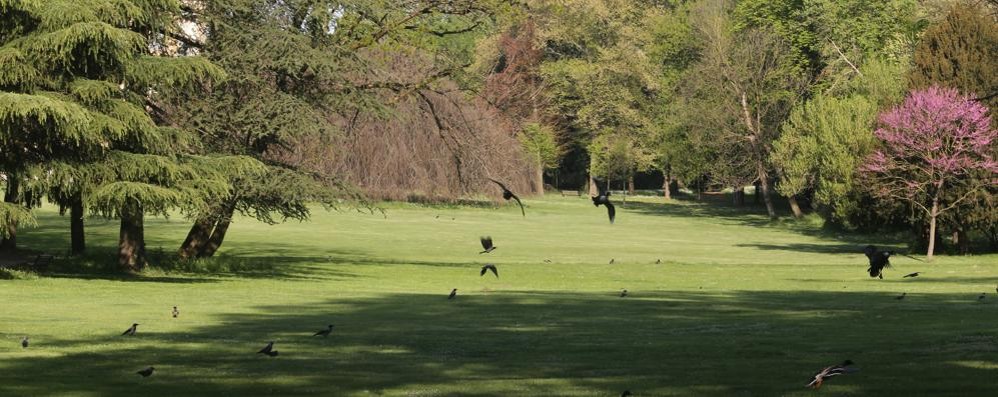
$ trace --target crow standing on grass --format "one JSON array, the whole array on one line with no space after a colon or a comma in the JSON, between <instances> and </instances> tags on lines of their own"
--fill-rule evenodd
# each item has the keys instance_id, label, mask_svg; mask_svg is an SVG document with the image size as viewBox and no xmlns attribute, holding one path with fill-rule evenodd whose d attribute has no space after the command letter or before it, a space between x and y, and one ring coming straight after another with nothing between
<instances>
[{"instance_id":1,"label":"crow standing on grass","mask_svg":"<svg viewBox=\"0 0 998 397\"><path fill-rule=\"evenodd\" d=\"M519 198L502 183L493 179L489 178L492 182L497 184L503 191L502 195L504 200L508 201L512 198L517 202L521 210L522 215L525 217L525 211L522 203Z\"/></svg>"},{"instance_id":2,"label":"crow standing on grass","mask_svg":"<svg viewBox=\"0 0 998 397\"><path fill-rule=\"evenodd\" d=\"M154 372L155 368L151 366L136 372L138 374L145 378L145 377L149 377Z\"/></svg>"},{"instance_id":3,"label":"crow standing on grass","mask_svg":"<svg viewBox=\"0 0 998 397\"><path fill-rule=\"evenodd\" d=\"M173 318L177 318L179 315L180 314L178 309L177 306L174 306L172 312L172 316Z\"/></svg>"},{"instance_id":4,"label":"crow standing on grass","mask_svg":"<svg viewBox=\"0 0 998 397\"><path fill-rule=\"evenodd\" d=\"M604 192L606 193L601 193L597 196L591 197L593 202L594 206L605 205L607 209L609 219L611 224L613 224L615 219L615 208L611 202L610 203L609 196L612 194L608 191Z\"/></svg>"},{"instance_id":5,"label":"crow standing on grass","mask_svg":"<svg viewBox=\"0 0 998 397\"><path fill-rule=\"evenodd\" d=\"M490 263L486 263L481 269L480 276L485 276L486 272L490 271L496 276L494 277L499 278L497 269L495 265Z\"/></svg>"},{"instance_id":6,"label":"crow standing on grass","mask_svg":"<svg viewBox=\"0 0 998 397\"><path fill-rule=\"evenodd\" d=\"M983 303L986 296L986 293L981 293L981 294L978 298L978 302L979 302Z\"/></svg>"},{"instance_id":7,"label":"crow standing on grass","mask_svg":"<svg viewBox=\"0 0 998 397\"><path fill-rule=\"evenodd\" d=\"M130 336L134 336L137 330L138 323L133 323L128 329L121 334L122 336L126 335Z\"/></svg>"},{"instance_id":8,"label":"crow standing on grass","mask_svg":"<svg viewBox=\"0 0 998 397\"><path fill-rule=\"evenodd\" d=\"M28 336L24 336L21 342L21 346L26 349L29 345L29 340Z\"/></svg>"},{"instance_id":9,"label":"crow standing on grass","mask_svg":"<svg viewBox=\"0 0 998 397\"><path fill-rule=\"evenodd\" d=\"M903 300L906 296L906 292L905 292L895 298L897 300Z\"/></svg>"},{"instance_id":10,"label":"crow standing on grass","mask_svg":"<svg viewBox=\"0 0 998 397\"><path fill-rule=\"evenodd\" d=\"M841 375L858 371L857 368L852 367L853 363L851 360L845 360L842 364L826 367L816 373L808 385L804 386L816 389L820 388L825 379L835 376Z\"/></svg>"},{"instance_id":11,"label":"crow standing on grass","mask_svg":"<svg viewBox=\"0 0 998 397\"><path fill-rule=\"evenodd\" d=\"M278 351L274 350L273 349L274 341L270 341L265 347L258 351L258 354L264 354L271 357L274 357L278 355Z\"/></svg>"},{"instance_id":12,"label":"crow standing on grass","mask_svg":"<svg viewBox=\"0 0 998 397\"><path fill-rule=\"evenodd\" d=\"M628 291L626 289L622 289L621 293L620 291L620 296L621 298L629 296L628 295Z\"/></svg>"},{"instance_id":13,"label":"crow standing on grass","mask_svg":"<svg viewBox=\"0 0 998 397\"><path fill-rule=\"evenodd\" d=\"M481 251L480 254L489 253L496 249L497 247L493 245L492 237L488 236L484 236L479 238L484 251Z\"/></svg>"},{"instance_id":14,"label":"crow standing on grass","mask_svg":"<svg viewBox=\"0 0 998 397\"><path fill-rule=\"evenodd\" d=\"M330 324L327 328L319 331L312 335L315 336L319 336L326 337L330 334L334 327L334 325Z\"/></svg>"},{"instance_id":15,"label":"crow standing on grass","mask_svg":"<svg viewBox=\"0 0 998 397\"><path fill-rule=\"evenodd\" d=\"M456 297L457 291L457 290L455 287L450 293L448 297L448 300L450 300Z\"/></svg>"}]
</instances>

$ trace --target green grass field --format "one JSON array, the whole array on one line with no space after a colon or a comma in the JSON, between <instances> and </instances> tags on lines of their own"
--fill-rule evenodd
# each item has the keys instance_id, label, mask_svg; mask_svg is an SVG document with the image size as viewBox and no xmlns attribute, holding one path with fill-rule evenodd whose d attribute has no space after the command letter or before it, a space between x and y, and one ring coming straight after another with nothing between
<instances>
[{"instance_id":1,"label":"green grass field","mask_svg":"<svg viewBox=\"0 0 998 397\"><path fill-rule=\"evenodd\" d=\"M148 271L139 276L121 276L96 270L115 260L109 250L116 243L117 223L88 219L88 243L99 254L59 266L94 269L0 279L0 396L74 395L79 396L309 395L324 396L617 396L626 388L641 396L790 396L823 395L906 396L981 396L998 394L998 256L939 257L929 264L898 256L882 281L866 276L865 243L900 246L885 237L828 235L807 222L771 224L761 216L695 203L661 204L650 198L618 208L617 225L608 225L604 208L594 208L587 198L529 199L525 220L515 207L433 207L386 203L387 217L351 211L316 213L312 222L270 226L241 218L234 224L217 260ZM41 227L24 231L18 242L25 248L63 253L68 245L68 222L48 206L38 212ZM154 257L176 250L190 224L180 217L148 220L147 239ZM817 392L802 388L816 369L851 358L862 371L833 379ZM499 249L480 256L479 235L491 235ZM498 264L500 278L478 276L485 261ZM276 341L277 358L255 354L268 340ZM309 335L331 323L337 326L329 339ZM133 373L151 364L158 371L146 380ZM119 336L133 321L141 324L135 337ZM30 334L32 347L22 350L19 340ZM917 279L900 278L913 270L926 272ZM455 301L445 299L452 287L460 290ZM174 304L182 310L179 319L169 317ZM984 304L976 301L981 292L989 292ZM631 293L626 299L617 296L623 287Z\"/></svg>"}]
</instances>

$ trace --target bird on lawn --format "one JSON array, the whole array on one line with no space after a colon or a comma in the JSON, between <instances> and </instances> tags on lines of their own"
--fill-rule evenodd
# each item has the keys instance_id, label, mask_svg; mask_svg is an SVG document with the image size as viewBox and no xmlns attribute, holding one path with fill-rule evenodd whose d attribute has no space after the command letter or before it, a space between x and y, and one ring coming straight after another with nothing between
<instances>
[{"instance_id":1,"label":"bird on lawn","mask_svg":"<svg viewBox=\"0 0 998 397\"><path fill-rule=\"evenodd\" d=\"M450 300L456 297L457 291L457 290L455 287L450 293L448 297L448 300Z\"/></svg>"},{"instance_id":2,"label":"bird on lawn","mask_svg":"<svg viewBox=\"0 0 998 397\"><path fill-rule=\"evenodd\" d=\"M878 250L876 246L869 245L864 248L864 254L868 257L870 265L868 271L871 277L876 277L883 279L882 270L890 267L889 257L893 255L893 251L884 251Z\"/></svg>"},{"instance_id":3,"label":"bird on lawn","mask_svg":"<svg viewBox=\"0 0 998 397\"><path fill-rule=\"evenodd\" d=\"M656 264L661 264L661 260L659 259L657 259L655 263Z\"/></svg>"},{"instance_id":4,"label":"bird on lawn","mask_svg":"<svg viewBox=\"0 0 998 397\"><path fill-rule=\"evenodd\" d=\"M608 191L592 197L591 196L594 206L605 205L607 209L609 218L611 224L613 224L615 219L615 208L609 199L611 193Z\"/></svg>"},{"instance_id":5,"label":"bird on lawn","mask_svg":"<svg viewBox=\"0 0 998 397\"><path fill-rule=\"evenodd\" d=\"M615 263L615 259L613 258L611 258L611 260L609 262L610 266L611 265Z\"/></svg>"},{"instance_id":6,"label":"bird on lawn","mask_svg":"<svg viewBox=\"0 0 998 397\"><path fill-rule=\"evenodd\" d=\"M901 300L905 298L906 294L906 292L902 293L899 297L898 295L895 299L897 300Z\"/></svg>"},{"instance_id":7,"label":"bird on lawn","mask_svg":"<svg viewBox=\"0 0 998 397\"><path fill-rule=\"evenodd\" d=\"M327 326L329 327L328 328L318 331L317 332L312 335L314 336L318 336L327 337L332 331L334 327L335 326L331 324Z\"/></svg>"},{"instance_id":8,"label":"bird on lawn","mask_svg":"<svg viewBox=\"0 0 998 397\"><path fill-rule=\"evenodd\" d=\"M485 276L486 272L490 271L496 276L494 277L499 278L497 269L495 265L490 263L487 263L482 267L480 272L480 276Z\"/></svg>"},{"instance_id":9,"label":"bird on lawn","mask_svg":"<svg viewBox=\"0 0 998 397\"><path fill-rule=\"evenodd\" d=\"M910 273L904 276L903 277L903 278L907 278L911 277L912 278L917 277L919 276L921 272L912 272L914 273Z\"/></svg>"},{"instance_id":10,"label":"bird on lawn","mask_svg":"<svg viewBox=\"0 0 998 397\"><path fill-rule=\"evenodd\" d=\"M628 291L626 289L622 289L621 293L620 291L620 296L621 298L629 296L628 295Z\"/></svg>"},{"instance_id":11,"label":"bird on lawn","mask_svg":"<svg viewBox=\"0 0 998 397\"><path fill-rule=\"evenodd\" d=\"M632 393L628 390L626 390L621 393L621 397L625 397L632 396Z\"/></svg>"},{"instance_id":12,"label":"bird on lawn","mask_svg":"<svg viewBox=\"0 0 998 397\"><path fill-rule=\"evenodd\" d=\"M128 329L121 334L121 335L125 335L132 336L136 334L138 323L133 323Z\"/></svg>"},{"instance_id":13,"label":"bird on lawn","mask_svg":"<svg viewBox=\"0 0 998 397\"><path fill-rule=\"evenodd\" d=\"M150 376L154 372L155 368L151 366L142 370L135 372L145 378L146 377Z\"/></svg>"},{"instance_id":14,"label":"bird on lawn","mask_svg":"<svg viewBox=\"0 0 998 397\"><path fill-rule=\"evenodd\" d=\"M173 318L177 318L178 317L180 313L177 307L175 306L174 305L172 312L172 316Z\"/></svg>"},{"instance_id":15,"label":"bird on lawn","mask_svg":"<svg viewBox=\"0 0 998 397\"><path fill-rule=\"evenodd\" d=\"M984 300L986 296L986 293L980 293L982 294L978 297L978 301L983 303Z\"/></svg>"},{"instance_id":16,"label":"bird on lawn","mask_svg":"<svg viewBox=\"0 0 998 397\"><path fill-rule=\"evenodd\" d=\"M852 367L853 363L851 360L845 360L842 364L826 367L816 373L813 377L810 383L805 386L815 389L819 389L826 378L841 375L858 371L857 368Z\"/></svg>"},{"instance_id":17,"label":"bird on lawn","mask_svg":"<svg viewBox=\"0 0 998 397\"><path fill-rule=\"evenodd\" d=\"M29 338L28 336L24 336L21 342L22 349L23 348L27 348L29 345Z\"/></svg>"},{"instance_id":18,"label":"bird on lawn","mask_svg":"<svg viewBox=\"0 0 998 397\"><path fill-rule=\"evenodd\" d=\"M273 357L278 355L278 351L274 350L273 349L274 341L270 341L265 347L258 351L258 354L264 354L268 356Z\"/></svg>"},{"instance_id":19,"label":"bird on lawn","mask_svg":"<svg viewBox=\"0 0 998 397\"><path fill-rule=\"evenodd\" d=\"M998 293L998 286L996 286L995 291L996 289L996 293Z\"/></svg>"},{"instance_id":20,"label":"bird on lawn","mask_svg":"<svg viewBox=\"0 0 998 397\"><path fill-rule=\"evenodd\" d=\"M480 252L480 254L489 253L496 249L497 247L493 245L492 237L488 236L484 236L480 238L480 240L481 244L484 249L484 251Z\"/></svg>"},{"instance_id":21,"label":"bird on lawn","mask_svg":"<svg viewBox=\"0 0 998 397\"><path fill-rule=\"evenodd\" d=\"M508 201L512 198L517 202L521 210L522 215L525 217L525 211L522 203L519 198L502 183L493 179L489 178L492 182L497 184L503 191L502 195L504 200Z\"/></svg>"}]
</instances>

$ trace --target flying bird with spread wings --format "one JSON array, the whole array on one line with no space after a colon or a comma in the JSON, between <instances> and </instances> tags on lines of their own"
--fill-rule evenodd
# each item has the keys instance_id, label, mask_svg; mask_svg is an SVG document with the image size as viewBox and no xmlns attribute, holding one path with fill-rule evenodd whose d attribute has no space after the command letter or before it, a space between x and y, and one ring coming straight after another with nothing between
<instances>
[{"instance_id":1,"label":"flying bird with spread wings","mask_svg":"<svg viewBox=\"0 0 998 397\"><path fill-rule=\"evenodd\" d=\"M615 220L615 208L611 202L610 203L609 196L612 194L608 191L601 193L597 196L591 196L594 206L598 206L602 205L606 206L608 212L608 216L611 224L613 224Z\"/></svg>"},{"instance_id":2,"label":"flying bird with spread wings","mask_svg":"<svg viewBox=\"0 0 998 397\"><path fill-rule=\"evenodd\" d=\"M492 237L488 236L483 236L479 239L484 250L480 252L480 254L489 253L496 249L497 247L493 245Z\"/></svg>"},{"instance_id":3,"label":"flying bird with spread wings","mask_svg":"<svg viewBox=\"0 0 998 397\"><path fill-rule=\"evenodd\" d=\"M842 364L830 366L824 368L813 375L812 379L805 387L816 389L820 388L822 384L826 379L831 377L850 373L857 372L858 368L853 367L853 362L850 360L845 360Z\"/></svg>"},{"instance_id":4,"label":"flying bird with spread wings","mask_svg":"<svg viewBox=\"0 0 998 397\"><path fill-rule=\"evenodd\" d=\"M481 267L480 276L485 276L486 272L490 271L496 276L494 277L499 278L497 268L494 264L488 263Z\"/></svg>"},{"instance_id":5,"label":"flying bird with spread wings","mask_svg":"<svg viewBox=\"0 0 998 397\"><path fill-rule=\"evenodd\" d=\"M503 191L502 195L503 199L507 201L513 198L517 202L521 210L522 215L525 217L525 211L522 203L520 199L510 190L502 183L494 179L488 178L493 182L497 184Z\"/></svg>"}]
</instances>

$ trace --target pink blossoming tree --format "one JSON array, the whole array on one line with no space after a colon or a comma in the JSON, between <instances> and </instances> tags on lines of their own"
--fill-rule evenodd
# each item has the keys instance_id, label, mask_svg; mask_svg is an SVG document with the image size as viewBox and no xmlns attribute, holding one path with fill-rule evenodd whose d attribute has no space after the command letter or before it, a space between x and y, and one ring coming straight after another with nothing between
<instances>
[{"instance_id":1,"label":"pink blossoming tree","mask_svg":"<svg viewBox=\"0 0 998 397\"><path fill-rule=\"evenodd\" d=\"M881 148L868 157L859 170L869 179L874 194L885 199L900 200L911 205L914 210L922 212L929 221L927 259L933 258L938 216L955 207L976 192L998 182L998 163L992 158L998 138L998 130L992 129L987 107L950 88L930 87L923 90L913 91L902 104L880 115L880 127L874 133L881 141ZM970 177L983 171L985 178Z\"/></svg>"}]
</instances>

